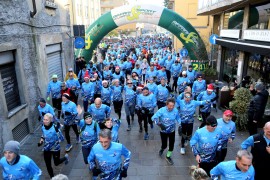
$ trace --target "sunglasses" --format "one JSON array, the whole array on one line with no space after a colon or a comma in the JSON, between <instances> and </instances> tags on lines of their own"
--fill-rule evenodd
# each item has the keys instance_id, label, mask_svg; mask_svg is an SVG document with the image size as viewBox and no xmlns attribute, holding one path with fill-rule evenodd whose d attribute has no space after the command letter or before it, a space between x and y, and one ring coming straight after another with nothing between
<instances>
[{"instance_id":1,"label":"sunglasses","mask_svg":"<svg viewBox=\"0 0 270 180\"><path fill-rule=\"evenodd\" d=\"M60 87L64 87L66 86L62 86Z\"/></svg>"},{"instance_id":2,"label":"sunglasses","mask_svg":"<svg viewBox=\"0 0 270 180\"><path fill-rule=\"evenodd\" d=\"M197 77L200 78L202 78L202 76Z\"/></svg>"},{"instance_id":3,"label":"sunglasses","mask_svg":"<svg viewBox=\"0 0 270 180\"><path fill-rule=\"evenodd\" d=\"M185 98L191 98L191 96L185 96Z\"/></svg>"},{"instance_id":4,"label":"sunglasses","mask_svg":"<svg viewBox=\"0 0 270 180\"><path fill-rule=\"evenodd\" d=\"M72 72L74 71L70 71L68 72Z\"/></svg>"},{"instance_id":5,"label":"sunglasses","mask_svg":"<svg viewBox=\"0 0 270 180\"><path fill-rule=\"evenodd\" d=\"M126 83L129 84L133 84L131 83Z\"/></svg>"}]
</instances>

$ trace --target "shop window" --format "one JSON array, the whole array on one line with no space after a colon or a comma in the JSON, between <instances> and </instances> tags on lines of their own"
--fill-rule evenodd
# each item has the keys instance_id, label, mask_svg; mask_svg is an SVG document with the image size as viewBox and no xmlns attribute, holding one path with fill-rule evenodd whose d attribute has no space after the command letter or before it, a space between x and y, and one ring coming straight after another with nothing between
<instances>
[{"instance_id":1,"label":"shop window","mask_svg":"<svg viewBox=\"0 0 270 180\"><path fill-rule=\"evenodd\" d=\"M248 29L269 29L269 25L270 7L270 3L267 4L254 7L251 8L250 22L251 20L252 22L251 26L248 27Z\"/></svg>"},{"instance_id":2,"label":"shop window","mask_svg":"<svg viewBox=\"0 0 270 180\"><path fill-rule=\"evenodd\" d=\"M266 84L270 84L270 76L269 78L270 72L270 57L268 56L262 56L259 54L251 54L249 57L249 59L247 73L248 76L252 77L252 80L256 82L256 81L260 80L266 83Z\"/></svg>"},{"instance_id":3,"label":"shop window","mask_svg":"<svg viewBox=\"0 0 270 180\"><path fill-rule=\"evenodd\" d=\"M16 73L15 66L15 61L13 51L7 51L3 52L0 52L0 72L1 76L0 85L2 85L6 102L8 112L15 108L21 105L21 103L18 86Z\"/></svg>"},{"instance_id":4,"label":"shop window","mask_svg":"<svg viewBox=\"0 0 270 180\"><path fill-rule=\"evenodd\" d=\"M233 81L237 79L237 68L239 55L239 51L238 50L230 49L225 49L224 65L223 74L223 80L229 83L230 82L235 82Z\"/></svg>"},{"instance_id":5,"label":"shop window","mask_svg":"<svg viewBox=\"0 0 270 180\"><path fill-rule=\"evenodd\" d=\"M17 81L15 67L15 63L13 62L14 63L10 63L3 65L1 65L0 68L1 75L3 88L5 96L7 108L8 110L9 111L15 108L16 107L21 105L18 86Z\"/></svg>"}]
</instances>

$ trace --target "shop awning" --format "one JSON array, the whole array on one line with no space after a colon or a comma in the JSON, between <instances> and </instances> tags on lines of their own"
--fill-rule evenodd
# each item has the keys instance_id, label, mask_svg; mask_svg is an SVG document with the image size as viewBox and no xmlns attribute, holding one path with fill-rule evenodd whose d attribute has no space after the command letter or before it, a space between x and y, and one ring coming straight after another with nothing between
<instances>
[{"instance_id":1,"label":"shop awning","mask_svg":"<svg viewBox=\"0 0 270 180\"><path fill-rule=\"evenodd\" d=\"M266 55L270 56L270 43L257 41L255 43L255 41L237 40L231 39L219 38L217 39L216 40L216 44L233 49L247 52L260 54L261 55Z\"/></svg>"}]
</instances>

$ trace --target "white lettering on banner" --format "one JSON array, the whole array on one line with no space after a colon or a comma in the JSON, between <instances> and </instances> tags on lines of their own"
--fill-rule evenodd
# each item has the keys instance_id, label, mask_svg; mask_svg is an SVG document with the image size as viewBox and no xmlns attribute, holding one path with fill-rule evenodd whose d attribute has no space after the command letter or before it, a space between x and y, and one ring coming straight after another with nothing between
<instances>
[{"instance_id":1,"label":"white lettering on banner","mask_svg":"<svg viewBox=\"0 0 270 180\"><path fill-rule=\"evenodd\" d=\"M155 24L157 25L159 21L164 8L165 7L154 6L156 5L139 4L141 5L128 5L116 8L110 11L113 19L117 26L120 26L126 24L138 22L142 23L146 23Z\"/></svg>"},{"instance_id":2,"label":"white lettering on banner","mask_svg":"<svg viewBox=\"0 0 270 180\"><path fill-rule=\"evenodd\" d=\"M243 35L243 39L250 40L262 41L266 42L270 42L270 30L244 30Z\"/></svg>"},{"instance_id":3,"label":"white lettering on banner","mask_svg":"<svg viewBox=\"0 0 270 180\"><path fill-rule=\"evenodd\" d=\"M240 30L221 30L220 32L220 36L223 37L234 38L238 39L240 34Z\"/></svg>"}]
</instances>

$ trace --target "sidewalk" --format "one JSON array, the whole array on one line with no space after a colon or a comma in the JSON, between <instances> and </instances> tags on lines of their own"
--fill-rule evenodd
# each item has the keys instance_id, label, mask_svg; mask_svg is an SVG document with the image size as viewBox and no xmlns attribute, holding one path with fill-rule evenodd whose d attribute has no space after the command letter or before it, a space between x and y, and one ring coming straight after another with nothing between
<instances>
[{"instance_id":1,"label":"sidewalk","mask_svg":"<svg viewBox=\"0 0 270 180\"><path fill-rule=\"evenodd\" d=\"M173 152L172 159L175 161L173 166L168 165L164 157L160 158L158 154L161 144L159 129L156 125L152 131L150 128L149 133L150 137L148 141L143 140L144 133L139 133L139 128L136 115L135 120L131 131L127 132L126 130L127 126L126 120L123 118L119 133L119 141L123 144L132 152L132 154L127 180L147 180L151 179L158 180L190 180L189 171L189 165L196 165L195 157L193 155L190 148L187 147L186 155L181 155L179 146L180 138L176 132L175 148ZM75 144L76 141L74 133L71 129L71 143L73 144L73 148L69 154L70 158L70 161L68 165L62 164L56 167L53 165L55 175L56 174L61 173L67 175L72 180L87 179L91 179L91 174L88 169L83 160L80 144ZM41 130L39 127L35 132L27 137L22 144L21 153L26 155L33 159L42 170L42 180L49 179L49 178L43 158L42 147L37 147L41 134ZM229 144L226 160L230 160L235 159L236 153L239 148L242 141L248 137L248 132L237 132L236 138L232 144ZM222 113L219 109L218 111L212 110L212 115L218 118L222 117ZM62 146L61 156L64 156L64 148L67 142L61 142L61 148ZM196 118L194 125L194 131L199 127L200 123ZM117 117L112 107L112 117ZM125 117L124 107L122 109L122 117ZM164 154L166 154L165 150Z\"/></svg>"}]
</instances>

